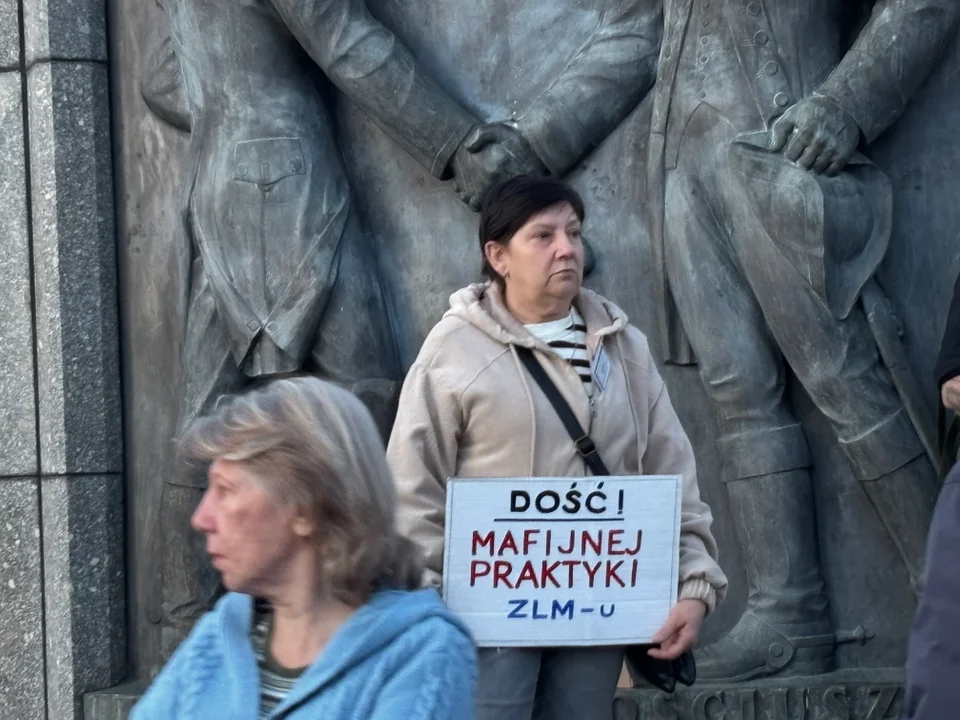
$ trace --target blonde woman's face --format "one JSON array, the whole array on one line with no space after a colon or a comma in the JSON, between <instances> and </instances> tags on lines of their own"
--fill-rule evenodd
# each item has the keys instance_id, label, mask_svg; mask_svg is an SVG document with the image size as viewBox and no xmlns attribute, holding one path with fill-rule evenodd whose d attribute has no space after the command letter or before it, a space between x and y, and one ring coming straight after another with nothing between
<instances>
[{"instance_id":1,"label":"blonde woman's face","mask_svg":"<svg viewBox=\"0 0 960 720\"><path fill-rule=\"evenodd\" d=\"M192 518L192 526L206 536L206 549L215 568L221 573L224 586L231 591L251 593L263 592L281 581L295 554L303 549L304 543L295 530L298 520L293 509L276 503L242 463L217 459L208 470L208 487Z\"/></svg>"}]
</instances>

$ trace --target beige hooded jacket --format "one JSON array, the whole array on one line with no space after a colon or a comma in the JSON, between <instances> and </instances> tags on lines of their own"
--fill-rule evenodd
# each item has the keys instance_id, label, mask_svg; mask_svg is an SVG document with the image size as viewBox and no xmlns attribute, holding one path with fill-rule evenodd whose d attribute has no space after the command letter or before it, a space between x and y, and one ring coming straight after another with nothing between
<instances>
[{"instance_id":1,"label":"beige hooded jacket","mask_svg":"<svg viewBox=\"0 0 960 720\"><path fill-rule=\"evenodd\" d=\"M643 335L615 305L589 290L582 289L575 303L586 323L589 353L596 355L601 343L610 360L610 372L603 390L595 383L594 398L590 401L575 370L529 333L507 310L495 284L474 284L452 295L449 310L429 334L403 385L397 416L388 447L388 458L400 495L399 530L425 550L428 570L426 582L438 584L443 562L446 481L452 477L583 477L589 473L553 407L520 361L514 346L534 348L536 356L588 432L612 475L679 474L683 476L678 597L702 599L711 611L726 593L727 581L717 562L717 547L710 530L712 516L709 507L700 499L693 450L672 406Z\"/></svg>"}]
</instances>

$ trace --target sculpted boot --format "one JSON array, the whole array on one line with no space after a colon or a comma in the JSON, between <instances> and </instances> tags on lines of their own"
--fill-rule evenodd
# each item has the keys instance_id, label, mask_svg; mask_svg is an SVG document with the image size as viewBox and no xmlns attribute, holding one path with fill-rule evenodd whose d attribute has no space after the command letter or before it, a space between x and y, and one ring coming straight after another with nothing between
<instances>
[{"instance_id":1,"label":"sculpted boot","mask_svg":"<svg viewBox=\"0 0 960 720\"><path fill-rule=\"evenodd\" d=\"M894 471L870 480L860 479L861 483L869 499L894 543L907 569L915 594L919 596L921 579L924 563L926 539L938 492L936 485L936 472L926 456L920 456Z\"/></svg>"},{"instance_id":2,"label":"sculpted boot","mask_svg":"<svg viewBox=\"0 0 960 720\"><path fill-rule=\"evenodd\" d=\"M749 589L747 606L740 620L727 636L695 652L699 680L740 681L776 674L787 675L815 675L831 671L835 639L827 612L828 603L820 568L813 493L808 469L799 469L786 472L730 481L728 487L731 513L744 560Z\"/></svg>"}]
</instances>

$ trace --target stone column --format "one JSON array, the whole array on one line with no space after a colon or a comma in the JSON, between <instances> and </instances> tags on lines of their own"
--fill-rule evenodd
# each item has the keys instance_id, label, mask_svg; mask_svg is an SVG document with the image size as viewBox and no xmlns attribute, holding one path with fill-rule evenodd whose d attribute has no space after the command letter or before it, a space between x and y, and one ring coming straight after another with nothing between
<instances>
[{"instance_id":1,"label":"stone column","mask_svg":"<svg viewBox=\"0 0 960 720\"><path fill-rule=\"evenodd\" d=\"M0 718L65 720L82 717L82 694L114 685L123 679L126 667L122 421L121 417L116 252L105 11L103 0L0 0L0 457Z\"/></svg>"}]
</instances>

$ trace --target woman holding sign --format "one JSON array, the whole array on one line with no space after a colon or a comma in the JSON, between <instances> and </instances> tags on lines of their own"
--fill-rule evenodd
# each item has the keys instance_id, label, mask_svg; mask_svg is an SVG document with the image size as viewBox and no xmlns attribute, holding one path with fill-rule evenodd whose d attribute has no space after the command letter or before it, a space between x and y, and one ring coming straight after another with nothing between
<instances>
[{"instance_id":1,"label":"woman holding sign","mask_svg":"<svg viewBox=\"0 0 960 720\"><path fill-rule=\"evenodd\" d=\"M452 295L450 309L429 334L404 384L387 456L400 491L399 530L422 546L427 557L426 583L439 584L443 566L446 487L448 478L581 477L607 470L613 475L679 475L683 476L679 562L679 599L654 641L661 646L649 654L660 659L675 659L694 645L704 618L723 598L728 583L718 563L710 509L700 498L692 448L675 414L644 337L613 303L581 287L583 266L581 227L585 215L582 200L574 190L554 179L521 177L506 182L488 195L480 219L480 244L487 283L472 285ZM609 717L624 654L623 647L533 648L480 648L477 710L478 720L601 720ZM573 444L573 420L595 443L596 453L584 442Z\"/></svg>"}]
</instances>

